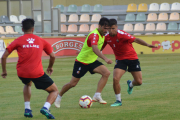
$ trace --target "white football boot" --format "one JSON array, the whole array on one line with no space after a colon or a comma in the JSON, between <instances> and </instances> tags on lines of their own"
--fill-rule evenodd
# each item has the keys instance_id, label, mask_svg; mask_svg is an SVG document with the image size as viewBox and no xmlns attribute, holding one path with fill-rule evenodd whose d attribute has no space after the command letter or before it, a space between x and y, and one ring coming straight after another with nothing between
<instances>
[{"instance_id":1,"label":"white football boot","mask_svg":"<svg viewBox=\"0 0 180 120\"><path fill-rule=\"evenodd\" d=\"M99 102L101 104L107 104L107 102L103 100L101 96L95 96L97 97L93 96L93 100L91 101L95 102Z\"/></svg>"},{"instance_id":2,"label":"white football boot","mask_svg":"<svg viewBox=\"0 0 180 120\"><path fill-rule=\"evenodd\" d=\"M58 95L54 103L56 108L60 108L60 105L61 99Z\"/></svg>"}]
</instances>

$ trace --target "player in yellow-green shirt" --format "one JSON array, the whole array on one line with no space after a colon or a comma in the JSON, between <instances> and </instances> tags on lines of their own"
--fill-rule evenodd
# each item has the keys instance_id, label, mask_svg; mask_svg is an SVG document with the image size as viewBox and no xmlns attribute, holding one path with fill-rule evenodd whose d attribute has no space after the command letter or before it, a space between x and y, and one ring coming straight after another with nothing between
<instances>
[{"instance_id":1,"label":"player in yellow-green shirt","mask_svg":"<svg viewBox=\"0 0 180 120\"><path fill-rule=\"evenodd\" d=\"M93 97L93 101L95 102L97 101L102 104L106 104L107 102L102 99L101 94L102 91L107 82L110 72L102 63L97 60L98 57L102 58L107 64L111 64L113 62L105 56L100 52L100 51L104 43L105 38L105 34L107 33L109 26L109 19L108 19L104 17L100 19L98 28L91 32L87 37L82 48L75 61L72 77L70 82L64 85L55 101L55 105L58 109L60 106L60 102L63 94L69 90L71 88L76 86L80 79L82 77L89 71L91 74L98 73L102 75L97 86L97 88L96 92Z\"/></svg>"}]
</instances>

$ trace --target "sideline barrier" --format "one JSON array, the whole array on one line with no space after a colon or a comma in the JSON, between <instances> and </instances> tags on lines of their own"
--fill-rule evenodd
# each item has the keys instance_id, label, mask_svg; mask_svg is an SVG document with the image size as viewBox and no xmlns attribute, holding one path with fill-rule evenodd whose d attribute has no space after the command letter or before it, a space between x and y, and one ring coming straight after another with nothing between
<instances>
[{"instance_id":1,"label":"sideline barrier","mask_svg":"<svg viewBox=\"0 0 180 120\"><path fill-rule=\"evenodd\" d=\"M180 53L180 35L158 35L160 36L154 35L150 36L136 36L134 37L140 38L150 44L152 44L158 46L158 48L149 48L145 46L140 45L136 43L133 43L133 46L137 53L138 54L155 54L174 53ZM43 38L47 41L52 45L53 50L57 57L58 56L70 56L77 55L77 51L80 51L83 45L84 40L85 42L85 37L59 37L57 38ZM111 49L109 45L107 45L103 51L103 54L114 54L112 49ZM6 46L8 46L14 39L15 38L12 38L8 39L3 39ZM13 51L13 53L8 57L18 57L17 52L18 51ZM48 56L43 52L42 57L43 56Z\"/></svg>"},{"instance_id":2,"label":"sideline barrier","mask_svg":"<svg viewBox=\"0 0 180 120\"><path fill-rule=\"evenodd\" d=\"M4 52L6 47L4 41L0 39L0 58L1 58Z\"/></svg>"}]
</instances>

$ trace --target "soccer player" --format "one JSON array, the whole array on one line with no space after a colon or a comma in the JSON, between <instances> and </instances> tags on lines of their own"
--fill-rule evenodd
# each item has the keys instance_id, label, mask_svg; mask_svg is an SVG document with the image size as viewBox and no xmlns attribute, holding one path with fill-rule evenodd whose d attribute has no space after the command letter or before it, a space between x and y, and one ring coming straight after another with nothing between
<instances>
[{"instance_id":1,"label":"soccer player","mask_svg":"<svg viewBox=\"0 0 180 120\"><path fill-rule=\"evenodd\" d=\"M106 34L105 37L105 41L103 46L102 49L108 44L110 45L114 52L116 58L116 62L113 73L113 88L115 93L116 101L115 103L110 106L120 106L122 105L121 98L121 92L120 94L121 88L119 82L124 73L125 73L127 69L129 73L130 71L134 79L133 81L128 80L127 82L128 88L127 90L128 94L131 94L134 86L138 86L142 84L142 76L140 64L137 54L134 49L132 43L134 42L151 48L155 48L157 46L151 45L140 39L132 36L124 31L120 30L118 30L117 21L114 19L110 19L110 25L109 34Z\"/></svg>"},{"instance_id":2,"label":"soccer player","mask_svg":"<svg viewBox=\"0 0 180 120\"><path fill-rule=\"evenodd\" d=\"M2 72L1 76L5 79L7 75L6 66L6 60L9 55L13 50L17 50L19 58L16 69L17 69L17 73L20 80L25 84L24 87L23 91L25 104L25 111L24 116L27 117L33 117L31 108L30 108L31 88L32 82L34 83L36 88L38 89L42 89L48 92L49 94L45 103L40 112L44 115L49 119L55 119L54 117L49 111L50 106L53 104L58 94L58 90L55 84L51 78L43 71L43 68L41 58L43 50L50 56L49 65L47 69L47 73L52 74L53 70L53 65L55 60L55 56L52 49L51 45L43 39L33 34L34 28L34 20L32 19L24 19L22 22L22 30L24 33L24 35L14 40L6 49L5 53L3 54L1 62L2 66Z\"/></svg>"},{"instance_id":3,"label":"soccer player","mask_svg":"<svg viewBox=\"0 0 180 120\"><path fill-rule=\"evenodd\" d=\"M110 72L102 63L97 60L98 57L102 58L107 64L111 64L112 62L112 61L104 56L100 51L103 45L105 37L104 35L107 33L109 26L109 19L105 18L101 18L99 22L99 24L98 28L91 32L87 37L82 48L75 61L71 81L63 86L54 104L58 108L60 107L60 103L61 101L62 95L66 92L71 88L76 86L80 79L82 77L89 71L91 74L98 73L102 75L97 86L97 88L96 92L93 97L93 101L95 102L97 101L102 104L106 104L107 102L102 99L101 94L102 91L107 82Z\"/></svg>"}]
</instances>

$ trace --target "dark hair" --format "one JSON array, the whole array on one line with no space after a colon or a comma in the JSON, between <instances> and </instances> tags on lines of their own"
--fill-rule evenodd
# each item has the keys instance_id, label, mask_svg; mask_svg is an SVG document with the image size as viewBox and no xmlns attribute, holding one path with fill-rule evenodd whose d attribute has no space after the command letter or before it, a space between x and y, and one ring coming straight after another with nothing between
<instances>
[{"instance_id":1,"label":"dark hair","mask_svg":"<svg viewBox=\"0 0 180 120\"><path fill-rule=\"evenodd\" d=\"M34 20L30 18L27 18L23 20L22 23L22 27L25 32L33 28L35 23L35 21Z\"/></svg>"},{"instance_id":2,"label":"dark hair","mask_svg":"<svg viewBox=\"0 0 180 120\"><path fill-rule=\"evenodd\" d=\"M104 26L109 26L109 25L110 22L108 18L104 17L102 17L99 22L99 25Z\"/></svg>"},{"instance_id":3,"label":"dark hair","mask_svg":"<svg viewBox=\"0 0 180 120\"><path fill-rule=\"evenodd\" d=\"M110 26L117 25L117 20L115 19L111 19L109 20L110 22Z\"/></svg>"}]
</instances>

